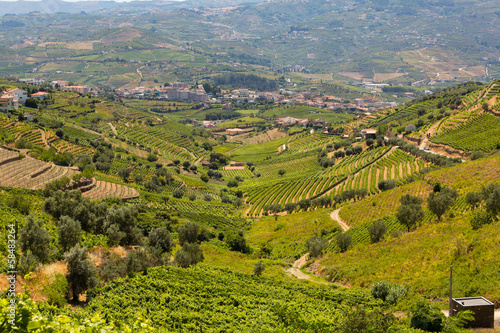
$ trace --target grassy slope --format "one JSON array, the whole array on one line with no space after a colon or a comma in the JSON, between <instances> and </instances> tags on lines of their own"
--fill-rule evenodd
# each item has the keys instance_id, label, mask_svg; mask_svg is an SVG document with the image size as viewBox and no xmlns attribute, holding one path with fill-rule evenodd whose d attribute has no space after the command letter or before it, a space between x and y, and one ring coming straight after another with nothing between
<instances>
[{"instance_id":1,"label":"grassy slope","mask_svg":"<svg viewBox=\"0 0 500 333\"><path fill-rule=\"evenodd\" d=\"M406 233L397 239L387 236L385 240L377 244L365 245L357 245L344 253L327 253L321 261L322 266L332 266L330 273L336 280L362 286L366 286L376 281L383 280L407 284L428 297L444 297L447 293L447 278L450 266L454 265L455 275L455 295L466 296L482 295L492 298L500 296L500 288L496 282L500 277L499 265L500 237L498 230L500 222L494 223L476 231L471 230L470 222L473 212L467 211L455 217L445 216L442 221L429 223L410 233ZM499 181L500 155L489 158L478 160L453 167L435 171L427 175L426 179L431 183L438 181L457 189L461 195L479 190L482 185ZM362 202L351 205L361 209L369 210L370 206ZM378 211L379 207L372 207L371 211ZM402 190L396 189L389 192L397 193Z\"/></svg>"}]
</instances>

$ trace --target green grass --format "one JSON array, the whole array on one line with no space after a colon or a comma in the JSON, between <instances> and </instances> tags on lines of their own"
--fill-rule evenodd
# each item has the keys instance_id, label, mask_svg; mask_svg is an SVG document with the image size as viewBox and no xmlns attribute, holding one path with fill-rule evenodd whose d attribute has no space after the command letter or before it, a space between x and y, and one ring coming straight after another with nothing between
<instances>
[{"instance_id":1,"label":"green grass","mask_svg":"<svg viewBox=\"0 0 500 333\"><path fill-rule=\"evenodd\" d=\"M287 137L276 140L270 141L265 143L248 145L242 147L236 150L230 155L233 160L250 161L256 162L278 155L278 147L281 146L287 142Z\"/></svg>"}]
</instances>

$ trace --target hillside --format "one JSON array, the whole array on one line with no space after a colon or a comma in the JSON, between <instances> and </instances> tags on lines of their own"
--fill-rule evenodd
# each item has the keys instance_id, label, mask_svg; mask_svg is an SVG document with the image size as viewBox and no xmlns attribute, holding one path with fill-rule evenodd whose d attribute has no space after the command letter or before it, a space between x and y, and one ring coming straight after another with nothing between
<instances>
[{"instance_id":1,"label":"hillside","mask_svg":"<svg viewBox=\"0 0 500 333\"><path fill-rule=\"evenodd\" d=\"M424 300L434 299L438 308L447 308L449 266L455 267L455 296L484 296L498 304L498 230L500 167L498 132L499 83L468 82L416 98L405 104L368 113L357 110L327 110L304 105L285 105L260 99L251 105L232 103L228 116L212 127L204 127L202 121L223 110L222 103L204 103L93 96L4 79L1 87L22 87L32 95L43 90L49 97L35 108L24 106L0 114L0 221L2 234L16 234L16 250L9 251L9 237L0 237L1 290L8 289L7 274L17 267L16 287L19 292L17 313L25 312L30 319L17 325L56 327L62 332L71 330L65 325L87 328L91 317L100 329L109 325L110 331L202 331L349 332L358 324L361 332L417 331L411 320L420 309L440 318L443 333L464 331ZM280 118L288 115L307 120L307 125L282 123ZM388 284L388 296L381 297L377 285ZM8 262L10 251L17 259L16 266ZM290 268L299 257L304 265L295 264L291 275ZM241 128L239 133L226 132L227 128ZM75 278L75 271L83 272L86 278ZM1 310L2 323L8 312ZM5 292L0 302L9 300Z\"/></svg>"}]
</instances>

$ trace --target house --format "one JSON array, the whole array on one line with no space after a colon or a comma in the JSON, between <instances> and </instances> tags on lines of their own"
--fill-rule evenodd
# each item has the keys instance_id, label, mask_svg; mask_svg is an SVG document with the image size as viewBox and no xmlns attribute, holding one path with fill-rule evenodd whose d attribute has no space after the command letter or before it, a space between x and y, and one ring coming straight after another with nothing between
<instances>
[{"instance_id":1,"label":"house","mask_svg":"<svg viewBox=\"0 0 500 333\"><path fill-rule=\"evenodd\" d=\"M16 88L8 90L5 93L13 95L15 101L16 99L20 105L25 105L25 103L28 98L27 91L24 90L19 88Z\"/></svg>"},{"instance_id":2,"label":"house","mask_svg":"<svg viewBox=\"0 0 500 333\"><path fill-rule=\"evenodd\" d=\"M82 85L78 86L68 86L64 87L64 90L67 91L76 92L80 94L84 95L88 93L89 93L89 87L85 85Z\"/></svg>"},{"instance_id":3,"label":"house","mask_svg":"<svg viewBox=\"0 0 500 333\"><path fill-rule=\"evenodd\" d=\"M452 306L453 316L460 312L468 310L473 312L474 320L467 323L464 327L469 328L494 328L494 313L495 307L493 303L483 297L468 297L464 298L452 298Z\"/></svg>"},{"instance_id":4,"label":"house","mask_svg":"<svg viewBox=\"0 0 500 333\"><path fill-rule=\"evenodd\" d=\"M372 139L376 139L377 130L373 129L364 129L361 131L362 137L365 137L367 139L371 138Z\"/></svg>"},{"instance_id":5,"label":"house","mask_svg":"<svg viewBox=\"0 0 500 333\"><path fill-rule=\"evenodd\" d=\"M405 129L406 132L412 132L416 130L416 126L412 124L410 124L406 126Z\"/></svg>"},{"instance_id":6,"label":"house","mask_svg":"<svg viewBox=\"0 0 500 333\"><path fill-rule=\"evenodd\" d=\"M38 100L41 101L48 99L48 93L46 92L36 92L38 93L31 94L31 96L30 97Z\"/></svg>"},{"instance_id":7,"label":"house","mask_svg":"<svg viewBox=\"0 0 500 333\"><path fill-rule=\"evenodd\" d=\"M0 96L0 111L7 111L10 109L16 109L16 111L19 107L19 103L18 100L14 98L15 97L11 94L7 93Z\"/></svg>"},{"instance_id":8,"label":"house","mask_svg":"<svg viewBox=\"0 0 500 333\"><path fill-rule=\"evenodd\" d=\"M215 126L213 122L211 121L203 121L202 124L204 127L209 128L214 128Z\"/></svg>"}]
</instances>

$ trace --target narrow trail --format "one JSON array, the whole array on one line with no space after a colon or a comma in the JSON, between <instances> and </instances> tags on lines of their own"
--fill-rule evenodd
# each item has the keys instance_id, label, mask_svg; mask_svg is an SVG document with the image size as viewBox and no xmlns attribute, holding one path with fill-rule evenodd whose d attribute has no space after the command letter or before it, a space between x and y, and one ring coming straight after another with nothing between
<instances>
[{"instance_id":1,"label":"narrow trail","mask_svg":"<svg viewBox=\"0 0 500 333\"><path fill-rule=\"evenodd\" d=\"M437 129L438 129L440 122L437 122L431 126L425 133L421 142L419 146L420 149L422 149L427 146L428 142L429 141L428 136L430 137L433 136Z\"/></svg>"},{"instance_id":2,"label":"narrow trail","mask_svg":"<svg viewBox=\"0 0 500 333\"><path fill-rule=\"evenodd\" d=\"M293 263L293 267L287 269L287 273L288 272L299 279L303 279L307 280L312 281L312 277L304 273L299 269L304 266L307 261L309 254L308 252L301 257Z\"/></svg>"},{"instance_id":3,"label":"narrow trail","mask_svg":"<svg viewBox=\"0 0 500 333\"><path fill-rule=\"evenodd\" d=\"M335 210L330 213L330 217L338 223L341 227L344 232L345 232L351 228L347 223L342 220L339 214L341 208Z\"/></svg>"},{"instance_id":4,"label":"narrow trail","mask_svg":"<svg viewBox=\"0 0 500 333\"><path fill-rule=\"evenodd\" d=\"M112 131L115 135L118 135L117 131L115 127L112 123L109 122L108 124L110 127Z\"/></svg>"},{"instance_id":5,"label":"narrow trail","mask_svg":"<svg viewBox=\"0 0 500 333\"><path fill-rule=\"evenodd\" d=\"M45 149L49 149L50 147L50 146L47 141L46 139L46 135L44 130L40 129L41 137L41 139L44 145L45 145Z\"/></svg>"}]
</instances>

